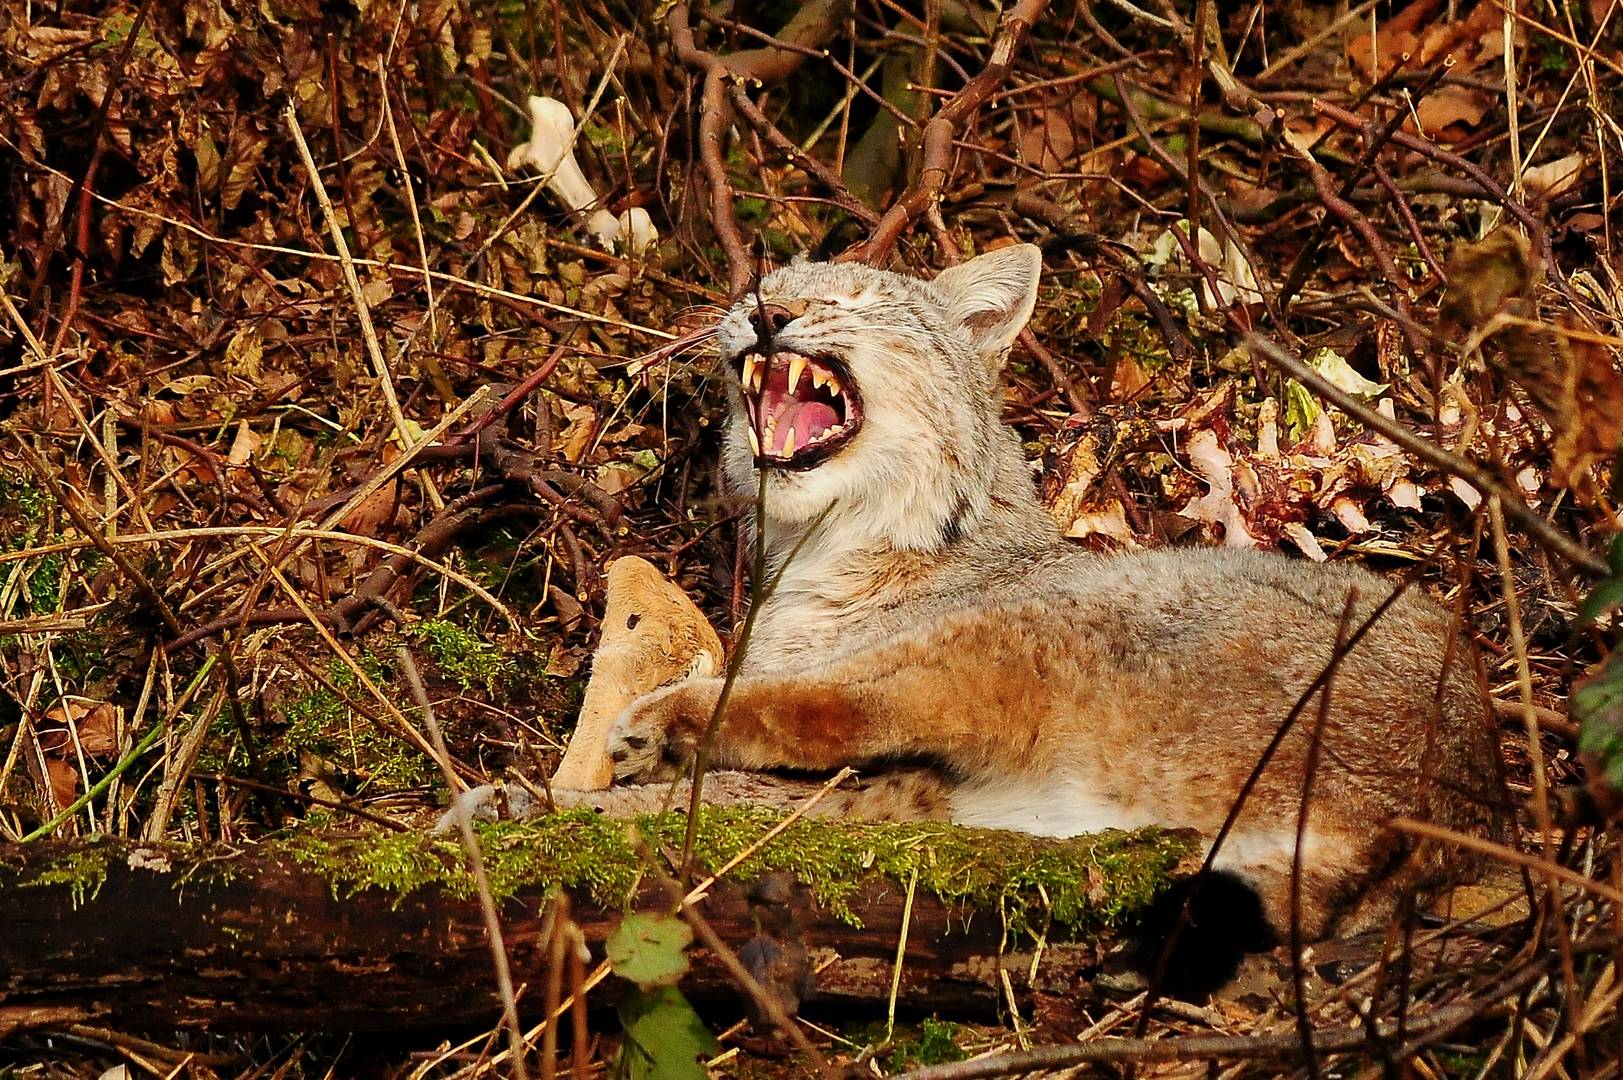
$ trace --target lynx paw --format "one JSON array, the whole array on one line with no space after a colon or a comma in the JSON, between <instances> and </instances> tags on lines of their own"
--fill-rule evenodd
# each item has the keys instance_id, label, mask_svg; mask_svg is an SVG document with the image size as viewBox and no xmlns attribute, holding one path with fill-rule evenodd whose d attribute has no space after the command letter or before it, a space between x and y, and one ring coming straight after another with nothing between
<instances>
[{"instance_id":1,"label":"lynx paw","mask_svg":"<svg viewBox=\"0 0 1623 1080\"><path fill-rule=\"evenodd\" d=\"M616 782L636 780L671 780L692 759L699 735L709 719L709 708L704 702L714 699L701 684L712 680L691 680L644 695L628 706L617 719L607 742Z\"/></svg>"}]
</instances>

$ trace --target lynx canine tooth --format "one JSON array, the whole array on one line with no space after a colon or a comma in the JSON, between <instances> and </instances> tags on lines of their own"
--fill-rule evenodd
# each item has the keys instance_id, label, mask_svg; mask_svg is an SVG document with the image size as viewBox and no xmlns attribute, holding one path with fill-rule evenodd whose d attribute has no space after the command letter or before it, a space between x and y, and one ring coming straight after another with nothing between
<instances>
[{"instance_id":1,"label":"lynx canine tooth","mask_svg":"<svg viewBox=\"0 0 1623 1080\"><path fill-rule=\"evenodd\" d=\"M808 363L807 358L797 354L790 359L788 369L788 379L787 386L790 393L794 392Z\"/></svg>"},{"instance_id":2,"label":"lynx canine tooth","mask_svg":"<svg viewBox=\"0 0 1623 1080\"><path fill-rule=\"evenodd\" d=\"M761 449L759 440L753 425L746 425L746 430L750 447L754 456L759 457L761 453Z\"/></svg>"},{"instance_id":3,"label":"lynx canine tooth","mask_svg":"<svg viewBox=\"0 0 1623 1080\"><path fill-rule=\"evenodd\" d=\"M792 422L787 433L780 453L783 458L788 458L792 457L796 449L796 434Z\"/></svg>"},{"instance_id":4,"label":"lynx canine tooth","mask_svg":"<svg viewBox=\"0 0 1623 1080\"><path fill-rule=\"evenodd\" d=\"M741 375L741 381L746 390L757 390L757 374L762 362L758 355L751 354L744 357Z\"/></svg>"}]
</instances>

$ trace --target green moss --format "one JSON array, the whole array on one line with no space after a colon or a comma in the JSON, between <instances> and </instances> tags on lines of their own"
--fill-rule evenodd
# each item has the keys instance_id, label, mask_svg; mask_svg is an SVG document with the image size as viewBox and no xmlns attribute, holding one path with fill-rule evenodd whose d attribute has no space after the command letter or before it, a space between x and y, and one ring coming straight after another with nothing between
<instances>
[{"instance_id":1,"label":"green moss","mask_svg":"<svg viewBox=\"0 0 1623 1080\"><path fill-rule=\"evenodd\" d=\"M1193 850L1193 842L1181 835L1156 831L1116 832L1059 840L940 824L886 824L800 820L747 858L728 876L748 882L772 871L785 871L810 886L818 902L847 922L858 923L850 904L862 888L878 884L903 891L916 872L918 892L973 910L999 913L1015 931L1035 931L1050 918L1062 927L1092 931L1122 925L1161 891L1174 867ZM630 902L644 874L634 841L639 837L655 849L679 850L686 824L680 813L615 820L590 811L571 811L524 823L504 823L480 829L492 891L504 898L526 887L565 887L584 890L599 904L615 907ZM414 834L340 839L304 832L271 845L327 876L338 896L376 888L406 893L432 885L459 897L473 894L457 842ZM700 865L713 870L741 854L782 818L776 811L705 807L697 834L696 851Z\"/></svg>"},{"instance_id":2,"label":"green moss","mask_svg":"<svg viewBox=\"0 0 1623 1080\"><path fill-rule=\"evenodd\" d=\"M424 620L411 627L411 634L421 640L430 656L443 674L452 679L465 691L478 686L489 692L515 674L515 664L499 647L484 640L476 633L445 620Z\"/></svg>"},{"instance_id":3,"label":"green moss","mask_svg":"<svg viewBox=\"0 0 1623 1080\"><path fill-rule=\"evenodd\" d=\"M888 1049L876 1058L885 1075L901 1073L918 1067L966 1060L970 1054L957 1044L957 1035L962 1030L961 1025L926 1017L915 1030L897 1027ZM867 1043L883 1042L885 1029L883 1023L869 1026Z\"/></svg>"},{"instance_id":4,"label":"green moss","mask_svg":"<svg viewBox=\"0 0 1623 1080\"><path fill-rule=\"evenodd\" d=\"M290 699L282 709L288 727L278 743L290 770L299 768L301 752L353 774L356 790L393 791L422 786L438 773L432 762L410 744L380 729L374 722L355 713L344 700L324 686L316 685L309 692ZM359 693L358 681L347 668L335 661L327 672L330 683L346 693ZM362 665L370 677L381 683L388 683L374 657L362 657Z\"/></svg>"},{"instance_id":5,"label":"green moss","mask_svg":"<svg viewBox=\"0 0 1623 1080\"><path fill-rule=\"evenodd\" d=\"M22 474L0 469L0 552L18 552L61 540L61 534L47 529L50 495ZM63 552L53 552L26 559L23 570L23 601L28 613L49 613L60 609L62 588L67 562Z\"/></svg>"},{"instance_id":6,"label":"green moss","mask_svg":"<svg viewBox=\"0 0 1623 1080\"><path fill-rule=\"evenodd\" d=\"M24 887L68 886L71 891L74 906L78 907L88 898L94 898L106 878L108 867L114 855L114 846L103 843L75 849L64 854L38 875L22 883Z\"/></svg>"},{"instance_id":7,"label":"green moss","mask_svg":"<svg viewBox=\"0 0 1623 1080\"><path fill-rule=\"evenodd\" d=\"M1148 372L1155 373L1170 367L1172 358L1164 339L1151 319L1135 311L1122 310L1117 312L1105 331L1104 338L1107 351L1114 355L1127 354Z\"/></svg>"}]
</instances>

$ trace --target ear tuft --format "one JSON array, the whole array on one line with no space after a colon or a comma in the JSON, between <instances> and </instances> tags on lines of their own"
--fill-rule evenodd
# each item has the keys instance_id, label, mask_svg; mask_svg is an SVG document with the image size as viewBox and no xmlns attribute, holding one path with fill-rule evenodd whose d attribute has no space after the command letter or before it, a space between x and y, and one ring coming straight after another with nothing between
<instances>
[{"instance_id":1,"label":"ear tuft","mask_svg":"<svg viewBox=\"0 0 1623 1080\"><path fill-rule=\"evenodd\" d=\"M1024 326L1034 309L1042 266L1040 250L1033 244L1017 244L995 250L943 271L932 282L953 316L984 355L1000 359Z\"/></svg>"}]
</instances>

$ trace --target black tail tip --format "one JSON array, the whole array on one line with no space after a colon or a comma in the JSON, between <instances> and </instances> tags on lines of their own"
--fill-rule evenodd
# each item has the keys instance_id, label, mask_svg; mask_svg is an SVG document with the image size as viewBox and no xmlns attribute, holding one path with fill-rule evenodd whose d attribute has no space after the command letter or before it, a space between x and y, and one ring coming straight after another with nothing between
<instances>
[{"instance_id":1,"label":"black tail tip","mask_svg":"<svg viewBox=\"0 0 1623 1080\"><path fill-rule=\"evenodd\" d=\"M1153 986L1160 971L1160 993L1186 1001L1202 1000L1234 978L1245 955L1273 948L1279 939L1264 915L1262 901L1256 890L1237 875L1224 871L1213 871L1180 881L1160 896L1148 910L1131 949L1129 963ZM1190 909L1187 922L1167 950L1186 906Z\"/></svg>"}]
</instances>

